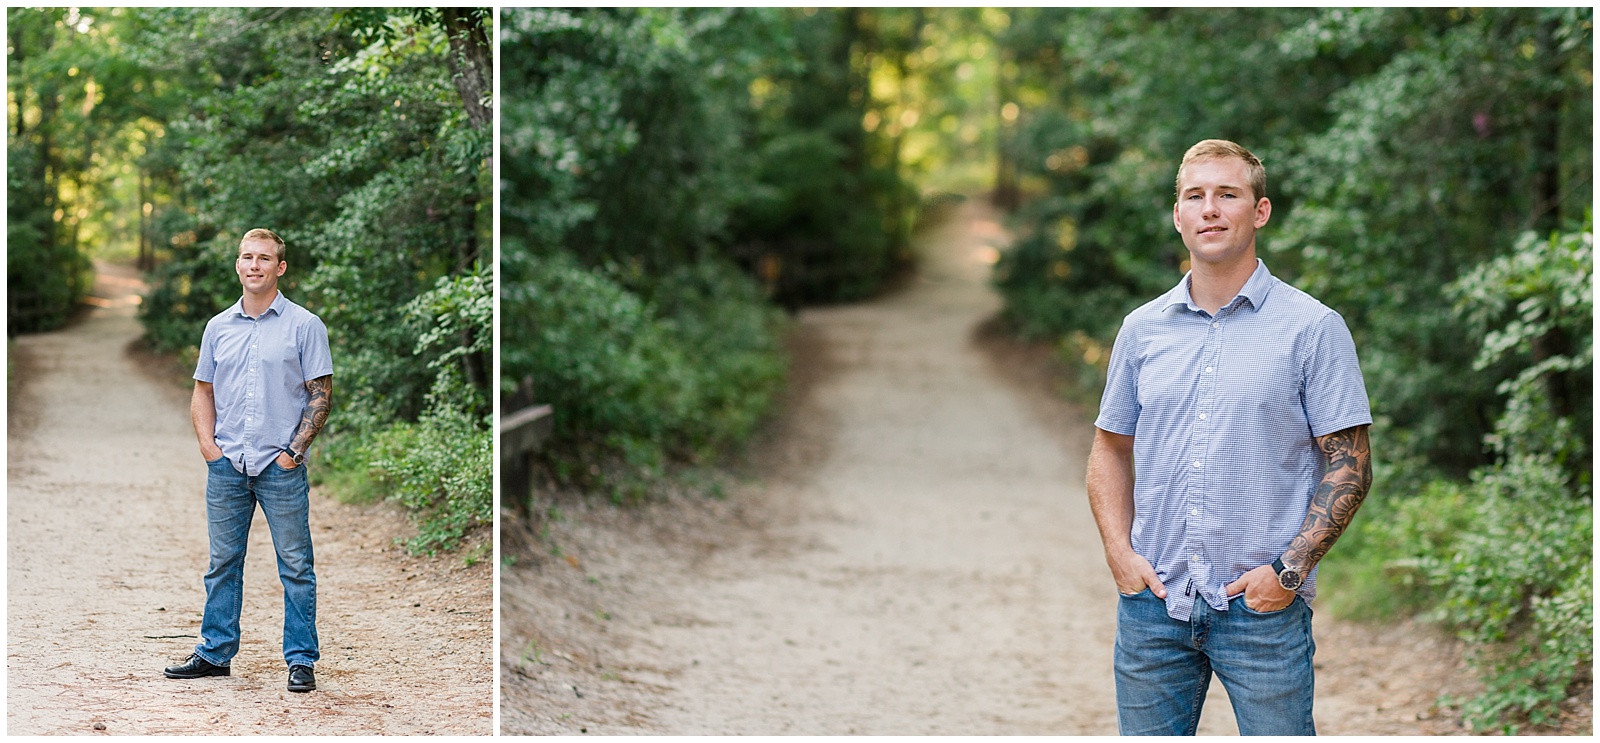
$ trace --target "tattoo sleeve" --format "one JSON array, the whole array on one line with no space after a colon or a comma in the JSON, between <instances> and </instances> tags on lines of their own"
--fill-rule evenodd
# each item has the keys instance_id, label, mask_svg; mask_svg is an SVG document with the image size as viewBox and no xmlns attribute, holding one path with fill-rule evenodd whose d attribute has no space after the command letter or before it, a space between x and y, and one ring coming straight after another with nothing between
<instances>
[{"instance_id":1,"label":"tattoo sleeve","mask_svg":"<svg viewBox=\"0 0 1600 743\"><path fill-rule=\"evenodd\" d=\"M305 382L311 397L303 411L302 417L290 446L292 450L302 454L306 453L311 443L320 433L327 419L331 404L332 376L328 375Z\"/></svg>"},{"instance_id":2,"label":"tattoo sleeve","mask_svg":"<svg viewBox=\"0 0 1600 743\"><path fill-rule=\"evenodd\" d=\"M1327 469L1319 486L1313 496L1303 526L1283 557L1284 563L1301 567L1306 574L1320 561L1349 524L1368 492L1372 478L1368 427L1364 425L1346 429L1317 438L1317 444L1327 458Z\"/></svg>"}]
</instances>

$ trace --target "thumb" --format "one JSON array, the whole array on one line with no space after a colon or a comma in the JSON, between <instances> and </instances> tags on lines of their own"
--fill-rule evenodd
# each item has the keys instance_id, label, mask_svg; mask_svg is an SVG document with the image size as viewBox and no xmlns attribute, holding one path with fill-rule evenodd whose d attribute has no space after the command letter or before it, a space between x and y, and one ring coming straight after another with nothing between
<instances>
[{"instance_id":1,"label":"thumb","mask_svg":"<svg viewBox=\"0 0 1600 743\"><path fill-rule=\"evenodd\" d=\"M1244 588L1244 581L1242 577L1241 578L1226 585L1224 591L1226 596L1231 597L1243 592Z\"/></svg>"},{"instance_id":2,"label":"thumb","mask_svg":"<svg viewBox=\"0 0 1600 743\"><path fill-rule=\"evenodd\" d=\"M1147 568L1144 577L1145 582L1151 589L1153 594L1159 598L1166 599L1167 592L1163 583L1152 568Z\"/></svg>"}]
</instances>

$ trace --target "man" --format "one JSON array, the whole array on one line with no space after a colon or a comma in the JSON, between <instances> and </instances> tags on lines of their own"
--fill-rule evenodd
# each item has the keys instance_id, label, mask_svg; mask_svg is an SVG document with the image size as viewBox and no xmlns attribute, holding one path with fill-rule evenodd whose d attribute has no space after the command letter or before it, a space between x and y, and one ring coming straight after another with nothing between
<instances>
[{"instance_id":1,"label":"man","mask_svg":"<svg viewBox=\"0 0 1600 743\"><path fill-rule=\"evenodd\" d=\"M252 517L259 502L271 533L284 595L283 655L289 667L288 691L309 692L315 688L313 666L320 656L315 624L316 600L305 454L323 427L330 407L333 370L326 329L320 318L285 298L276 287L287 268L284 241L268 229L252 229L242 238L235 267L244 291L240 301L208 322L201 343L190 413L208 473L206 496L210 549L201 640L184 663L164 669L166 677L184 679L230 675L230 662L239 649L243 569Z\"/></svg>"},{"instance_id":2,"label":"man","mask_svg":"<svg viewBox=\"0 0 1600 743\"><path fill-rule=\"evenodd\" d=\"M1087 474L1089 497L1120 598L1114 659L1120 732L1129 735L1194 734L1213 670L1226 688L1243 734L1314 734L1311 611L1317 564L1348 524L1371 484L1367 400L1351 335L1339 314L1273 276L1256 256L1255 235L1271 216L1263 166L1254 155L1233 142L1206 139L1187 151L1178 170L1173 222L1190 254L1190 271L1175 288L1127 315L1115 341Z\"/></svg>"}]
</instances>

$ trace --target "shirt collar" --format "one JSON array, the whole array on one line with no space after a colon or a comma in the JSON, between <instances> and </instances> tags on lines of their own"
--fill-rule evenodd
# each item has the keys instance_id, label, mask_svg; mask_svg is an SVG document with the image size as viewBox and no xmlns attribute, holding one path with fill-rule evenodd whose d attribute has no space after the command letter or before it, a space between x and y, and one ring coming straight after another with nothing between
<instances>
[{"instance_id":1,"label":"shirt collar","mask_svg":"<svg viewBox=\"0 0 1600 743\"><path fill-rule=\"evenodd\" d=\"M283 292L280 289L276 294L274 301L270 304L267 310L262 313L263 316L270 312L282 316L287 306L288 302ZM244 312L242 304L243 296L229 309L229 312L236 315L248 317Z\"/></svg>"},{"instance_id":2,"label":"shirt collar","mask_svg":"<svg viewBox=\"0 0 1600 743\"><path fill-rule=\"evenodd\" d=\"M1265 302L1274 282L1273 277L1262 260L1257 258L1257 267L1235 298L1234 303L1242 296L1248 305L1258 312ZM1164 310L1180 304L1193 313L1202 311L1193 301L1190 292L1190 281L1193 274L1190 270L1178 283L1162 297L1161 306Z\"/></svg>"}]
</instances>

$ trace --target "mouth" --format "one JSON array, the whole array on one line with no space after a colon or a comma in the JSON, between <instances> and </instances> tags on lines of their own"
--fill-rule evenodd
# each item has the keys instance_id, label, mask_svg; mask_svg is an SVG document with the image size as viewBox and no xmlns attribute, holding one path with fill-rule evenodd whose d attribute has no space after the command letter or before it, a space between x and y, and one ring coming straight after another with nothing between
<instances>
[{"instance_id":1,"label":"mouth","mask_svg":"<svg viewBox=\"0 0 1600 743\"><path fill-rule=\"evenodd\" d=\"M1208 234L1224 232L1227 228L1220 226L1211 226L1199 230L1197 234Z\"/></svg>"}]
</instances>

